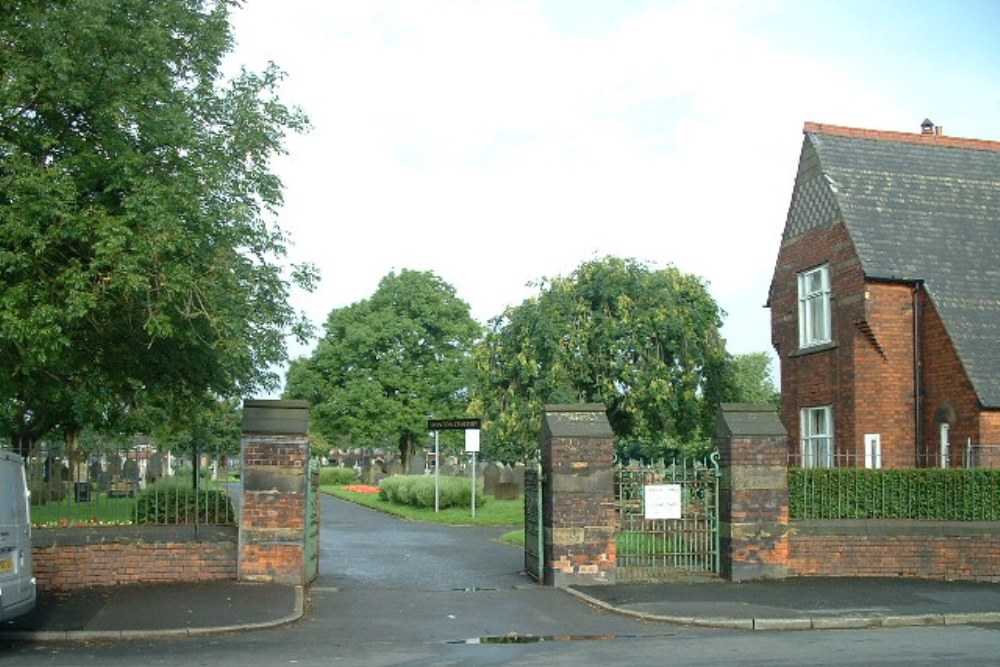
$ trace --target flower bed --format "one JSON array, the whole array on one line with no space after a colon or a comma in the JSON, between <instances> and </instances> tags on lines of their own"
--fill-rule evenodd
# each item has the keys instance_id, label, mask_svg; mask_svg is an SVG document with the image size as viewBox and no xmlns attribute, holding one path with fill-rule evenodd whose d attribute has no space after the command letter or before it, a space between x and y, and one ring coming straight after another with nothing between
<instances>
[{"instance_id":1,"label":"flower bed","mask_svg":"<svg viewBox=\"0 0 1000 667\"><path fill-rule=\"evenodd\" d=\"M344 485L345 490L357 493L368 494L378 494L380 490L379 488L380 487L362 484Z\"/></svg>"}]
</instances>

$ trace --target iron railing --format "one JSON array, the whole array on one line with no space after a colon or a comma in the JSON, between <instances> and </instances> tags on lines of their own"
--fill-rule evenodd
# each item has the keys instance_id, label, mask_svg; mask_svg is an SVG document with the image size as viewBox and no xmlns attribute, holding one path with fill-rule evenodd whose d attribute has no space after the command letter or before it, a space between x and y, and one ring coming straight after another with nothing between
<instances>
[{"instance_id":1,"label":"iron railing","mask_svg":"<svg viewBox=\"0 0 1000 667\"><path fill-rule=\"evenodd\" d=\"M39 527L62 527L88 525L167 525L174 524L217 525L236 524L236 515L230 495L239 492L239 480L229 481L224 471L221 476L215 467L201 468L197 479L190 460L182 460L157 452L146 444L130 448L82 455L74 462L62 454L59 447L41 447L25 461L31 500L32 523Z\"/></svg>"}]
</instances>

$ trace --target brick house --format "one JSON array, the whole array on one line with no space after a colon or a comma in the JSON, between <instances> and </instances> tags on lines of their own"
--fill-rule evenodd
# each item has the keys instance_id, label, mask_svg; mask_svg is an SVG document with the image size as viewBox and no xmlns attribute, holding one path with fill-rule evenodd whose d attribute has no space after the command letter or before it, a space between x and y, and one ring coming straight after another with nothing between
<instances>
[{"instance_id":1,"label":"brick house","mask_svg":"<svg viewBox=\"0 0 1000 667\"><path fill-rule=\"evenodd\" d=\"M947 137L928 120L918 133L887 132L806 123L797 174L767 303L771 310L772 342L780 359L782 412L793 460L804 466L923 466L1000 465L1000 142Z\"/></svg>"}]
</instances>

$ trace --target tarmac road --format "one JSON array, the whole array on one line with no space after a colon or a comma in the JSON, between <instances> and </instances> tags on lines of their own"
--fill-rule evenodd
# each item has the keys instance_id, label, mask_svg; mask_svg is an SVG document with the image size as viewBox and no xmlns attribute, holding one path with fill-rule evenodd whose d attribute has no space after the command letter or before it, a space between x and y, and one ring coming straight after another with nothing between
<instances>
[{"instance_id":1,"label":"tarmac road","mask_svg":"<svg viewBox=\"0 0 1000 667\"><path fill-rule=\"evenodd\" d=\"M523 551L495 540L506 529L439 526L402 521L331 498L323 498L320 576L307 593L304 615L297 622L267 629L196 636L155 634L68 642L13 642L0 644L0 665L210 665L214 667L244 667L256 665L358 665L363 667L445 665L694 665L895 665L914 667L946 664L993 665L1000 663L1000 623L882 627L871 629L811 630L788 632L755 632L733 626L697 627L649 621L603 610L564 591L536 585L523 574ZM1000 588L914 584L904 589L847 581L819 583L809 587L654 587L614 586L601 591L607 602L639 612L702 614L728 608L739 617L760 618L765 609L788 615L791 602L802 602L811 615L854 614L858 609L890 614L896 609L924 613L980 608L985 614L997 608ZM229 584L220 589L234 597L221 605L248 616L255 606L283 614L289 600L276 598L288 591L274 586L274 601L254 588L252 597ZM171 596L152 595L152 605L177 604ZM147 604L134 614L161 617ZM177 588L178 599L194 588ZM822 587L837 585L837 596Z\"/></svg>"}]
</instances>

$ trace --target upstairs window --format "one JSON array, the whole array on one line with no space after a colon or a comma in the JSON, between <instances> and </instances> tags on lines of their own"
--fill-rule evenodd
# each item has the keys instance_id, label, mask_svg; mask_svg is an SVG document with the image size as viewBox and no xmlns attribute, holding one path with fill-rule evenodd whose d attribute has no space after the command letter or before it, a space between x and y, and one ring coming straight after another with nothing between
<instances>
[{"instance_id":1,"label":"upstairs window","mask_svg":"<svg viewBox=\"0 0 1000 667\"><path fill-rule=\"evenodd\" d=\"M831 310L829 265L825 265L798 274L799 316L799 331L800 349L807 348L831 342Z\"/></svg>"},{"instance_id":2,"label":"upstairs window","mask_svg":"<svg viewBox=\"0 0 1000 667\"><path fill-rule=\"evenodd\" d=\"M806 408L801 410L801 459L803 468L833 468L833 431L832 406Z\"/></svg>"}]
</instances>

